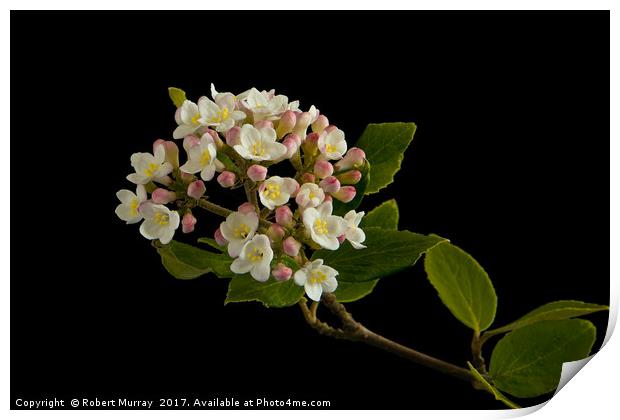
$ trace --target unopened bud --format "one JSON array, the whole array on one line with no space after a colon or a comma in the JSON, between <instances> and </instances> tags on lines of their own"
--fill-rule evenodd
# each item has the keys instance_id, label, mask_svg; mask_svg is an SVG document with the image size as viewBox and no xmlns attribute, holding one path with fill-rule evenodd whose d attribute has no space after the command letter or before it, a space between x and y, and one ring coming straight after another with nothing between
<instances>
[{"instance_id":1,"label":"unopened bud","mask_svg":"<svg viewBox=\"0 0 620 420\"><path fill-rule=\"evenodd\" d=\"M235 126L228 130L225 135L226 143L228 146L232 147L239 144L240 140L239 141L240 137L241 128L237 126Z\"/></svg>"},{"instance_id":2,"label":"unopened bud","mask_svg":"<svg viewBox=\"0 0 620 420\"><path fill-rule=\"evenodd\" d=\"M286 232L285 231L282 226L276 223L272 223L267 230L267 235L274 243L282 240Z\"/></svg>"},{"instance_id":3,"label":"unopened bud","mask_svg":"<svg viewBox=\"0 0 620 420\"><path fill-rule=\"evenodd\" d=\"M188 184L194 181L196 178L197 177L192 174L186 173L187 172L180 171L180 176L183 183Z\"/></svg>"},{"instance_id":4,"label":"unopened bud","mask_svg":"<svg viewBox=\"0 0 620 420\"><path fill-rule=\"evenodd\" d=\"M182 226L182 232L185 233L189 233L193 231L194 231L195 225L197 221L197 219L191 214L193 213L188 212L183 216L181 224Z\"/></svg>"},{"instance_id":5,"label":"unopened bud","mask_svg":"<svg viewBox=\"0 0 620 420\"><path fill-rule=\"evenodd\" d=\"M214 238L217 244L221 246L224 246L228 244L228 242L223 236L219 227L214 233Z\"/></svg>"},{"instance_id":6,"label":"unopened bud","mask_svg":"<svg viewBox=\"0 0 620 420\"><path fill-rule=\"evenodd\" d=\"M325 129L325 130L328 134L337 129L338 128L334 125L328 125Z\"/></svg>"},{"instance_id":7,"label":"unopened bud","mask_svg":"<svg viewBox=\"0 0 620 420\"><path fill-rule=\"evenodd\" d=\"M297 118L295 112L290 110L286 110L282 115L280 120L276 132L278 140L282 138L287 134L292 132L295 127Z\"/></svg>"},{"instance_id":8,"label":"unopened bud","mask_svg":"<svg viewBox=\"0 0 620 420\"><path fill-rule=\"evenodd\" d=\"M337 178L333 176L330 176L320 181L319 185L326 193L330 193L332 194L336 192L340 189L340 182Z\"/></svg>"},{"instance_id":9,"label":"unopened bud","mask_svg":"<svg viewBox=\"0 0 620 420\"><path fill-rule=\"evenodd\" d=\"M244 214L249 214L253 213L256 214L256 207L251 203L247 202L242 204L238 207L238 211Z\"/></svg>"},{"instance_id":10,"label":"unopened bud","mask_svg":"<svg viewBox=\"0 0 620 420\"><path fill-rule=\"evenodd\" d=\"M190 135L185 136L183 140L183 147L186 152L189 152L189 149L195 145L200 144L200 138L194 134L190 134Z\"/></svg>"},{"instance_id":11,"label":"unopened bud","mask_svg":"<svg viewBox=\"0 0 620 420\"><path fill-rule=\"evenodd\" d=\"M334 166L337 171L342 171L347 170L353 168L358 168L363 165L365 157L365 153L361 148L354 147L349 150L341 160L337 162Z\"/></svg>"},{"instance_id":12,"label":"unopened bud","mask_svg":"<svg viewBox=\"0 0 620 420\"><path fill-rule=\"evenodd\" d=\"M159 204L167 204L177 199L176 193L162 188L156 188L152 193L151 198L154 203Z\"/></svg>"},{"instance_id":13,"label":"unopened bud","mask_svg":"<svg viewBox=\"0 0 620 420\"><path fill-rule=\"evenodd\" d=\"M282 142L282 143L287 149L287 153L286 151L285 157L289 159L293 157L298 150L299 146L296 141L292 136L287 136Z\"/></svg>"},{"instance_id":14,"label":"unopened bud","mask_svg":"<svg viewBox=\"0 0 620 420\"><path fill-rule=\"evenodd\" d=\"M329 122L327 118L323 115L319 115L314 123L312 123L312 132L320 134L329 124Z\"/></svg>"},{"instance_id":15,"label":"unopened bud","mask_svg":"<svg viewBox=\"0 0 620 420\"><path fill-rule=\"evenodd\" d=\"M265 180L268 172L267 168L261 165L255 164L249 167L247 171L247 176L253 181L257 182Z\"/></svg>"},{"instance_id":16,"label":"unopened bud","mask_svg":"<svg viewBox=\"0 0 620 420\"><path fill-rule=\"evenodd\" d=\"M325 160L319 160L315 163L314 168L314 173L317 177L322 179L331 176L333 173L334 168L333 168L332 164Z\"/></svg>"},{"instance_id":17,"label":"unopened bud","mask_svg":"<svg viewBox=\"0 0 620 420\"><path fill-rule=\"evenodd\" d=\"M290 279L293 273L292 269L281 263L279 263L273 268L272 273L273 277L278 281L286 281Z\"/></svg>"},{"instance_id":18,"label":"unopened bud","mask_svg":"<svg viewBox=\"0 0 620 420\"><path fill-rule=\"evenodd\" d=\"M224 143L219 136L218 132L210 128L208 128L205 132L209 134L213 140L218 150L221 149L224 144Z\"/></svg>"},{"instance_id":19,"label":"unopened bud","mask_svg":"<svg viewBox=\"0 0 620 420\"><path fill-rule=\"evenodd\" d=\"M307 127L310 125L312 117L309 112L302 112L296 116L296 124L292 132L296 134L302 139L306 138Z\"/></svg>"},{"instance_id":20,"label":"unopened bud","mask_svg":"<svg viewBox=\"0 0 620 420\"><path fill-rule=\"evenodd\" d=\"M158 145L163 145L165 152L165 161L169 162L173 167L175 169L179 167L179 151L178 147L175 143L171 141L167 141L159 139L154 142L153 147L154 151Z\"/></svg>"},{"instance_id":21,"label":"unopened bud","mask_svg":"<svg viewBox=\"0 0 620 420\"><path fill-rule=\"evenodd\" d=\"M275 211L275 218L277 223L282 226L289 227L293 226L293 214L290 208L286 206L277 207Z\"/></svg>"},{"instance_id":22,"label":"unopened bud","mask_svg":"<svg viewBox=\"0 0 620 420\"><path fill-rule=\"evenodd\" d=\"M256 122L254 125L256 129L260 130L264 128L273 128L273 122L268 120L263 120Z\"/></svg>"},{"instance_id":23,"label":"unopened bud","mask_svg":"<svg viewBox=\"0 0 620 420\"><path fill-rule=\"evenodd\" d=\"M309 183L314 183L316 178L314 174L310 173L303 173L301 177L301 182L302 184Z\"/></svg>"},{"instance_id":24,"label":"unopened bud","mask_svg":"<svg viewBox=\"0 0 620 420\"><path fill-rule=\"evenodd\" d=\"M344 243L345 239L346 239L346 235L344 234L340 235L337 238L340 244Z\"/></svg>"},{"instance_id":25,"label":"unopened bud","mask_svg":"<svg viewBox=\"0 0 620 420\"><path fill-rule=\"evenodd\" d=\"M203 196L206 191L206 187L203 181L201 180L196 180L189 184L187 192L188 196L197 200L198 200Z\"/></svg>"},{"instance_id":26,"label":"unopened bud","mask_svg":"<svg viewBox=\"0 0 620 420\"><path fill-rule=\"evenodd\" d=\"M306 155L312 156L316 154L318 150L318 145L319 133L311 133L306 136L301 146L303 150Z\"/></svg>"},{"instance_id":27,"label":"unopened bud","mask_svg":"<svg viewBox=\"0 0 620 420\"><path fill-rule=\"evenodd\" d=\"M283 250L285 254L290 256L293 257L297 256L301 247L301 243L297 241L294 237L290 236L283 241Z\"/></svg>"},{"instance_id":28,"label":"unopened bud","mask_svg":"<svg viewBox=\"0 0 620 420\"><path fill-rule=\"evenodd\" d=\"M227 188L231 187L235 184L236 176L233 172L228 171L224 171L217 177L217 181L223 188Z\"/></svg>"},{"instance_id":29,"label":"unopened bud","mask_svg":"<svg viewBox=\"0 0 620 420\"><path fill-rule=\"evenodd\" d=\"M346 184L351 185L357 184L361 179L362 175L360 171L358 170L352 170L340 174L336 176L342 184Z\"/></svg>"},{"instance_id":30,"label":"unopened bud","mask_svg":"<svg viewBox=\"0 0 620 420\"><path fill-rule=\"evenodd\" d=\"M333 193L332 192L332 196L342 202L347 203L353 200L356 195L356 190L354 186L342 186L337 192Z\"/></svg>"}]
</instances>

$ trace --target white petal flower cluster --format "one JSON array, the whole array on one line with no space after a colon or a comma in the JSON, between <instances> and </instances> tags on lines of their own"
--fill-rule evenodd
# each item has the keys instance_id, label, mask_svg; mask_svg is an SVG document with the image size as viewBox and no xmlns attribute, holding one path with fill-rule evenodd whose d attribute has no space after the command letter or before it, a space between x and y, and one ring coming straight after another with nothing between
<instances>
[{"instance_id":1,"label":"white petal flower cluster","mask_svg":"<svg viewBox=\"0 0 620 420\"><path fill-rule=\"evenodd\" d=\"M230 92L219 92L211 85L211 97L202 96L195 102L180 97L175 115L177 125L171 137L181 141L187 156L184 162L179 162L179 147L174 141L156 140L151 153L134 153L129 160L134 171L126 178L136 185L136 192L122 189L116 194L120 202L115 211L119 218L129 224L142 222L139 231L145 238L169 244L180 225L184 234L193 232L200 221L195 214L197 210L206 210L226 218L214 234L215 241L226 248L233 260L230 269L234 274L248 274L258 281L293 281L304 288L309 298L318 301L322 294L334 292L338 285L336 270L323 264L321 259L312 260L309 252L321 248L336 252L346 240L353 249L364 249L365 233L359 226L364 213L351 210L342 216L340 203L351 203L348 209L355 208L356 185L361 179L366 156L360 148L348 148L344 132L335 126L314 106L301 111L299 101L290 101L287 96L253 88L236 95ZM216 204L218 188L244 191L245 199L236 211L227 210Z\"/></svg>"}]
</instances>

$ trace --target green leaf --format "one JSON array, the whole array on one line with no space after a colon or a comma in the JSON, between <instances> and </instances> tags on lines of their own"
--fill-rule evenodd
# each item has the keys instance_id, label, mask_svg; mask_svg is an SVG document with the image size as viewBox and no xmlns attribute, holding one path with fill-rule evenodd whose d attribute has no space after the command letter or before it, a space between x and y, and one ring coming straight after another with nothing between
<instances>
[{"instance_id":1,"label":"green leaf","mask_svg":"<svg viewBox=\"0 0 620 420\"><path fill-rule=\"evenodd\" d=\"M214 253L189 245L172 240L169 244L161 246L157 250L162 259L162 263L168 272L176 278L185 280L199 277L207 273L212 272L217 276L221 278L231 278L233 275L229 268L232 260L228 255L221 253Z\"/></svg>"},{"instance_id":2,"label":"green leaf","mask_svg":"<svg viewBox=\"0 0 620 420\"><path fill-rule=\"evenodd\" d=\"M181 106L186 99L186 94L183 90L173 87L169 87L168 90L169 96L177 108Z\"/></svg>"},{"instance_id":3,"label":"green leaf","mask_svg":"<svg viewBox=\"0 0 620 420\"><path fill-rule=\"evenodd\" d=\"M567 319L609 309L607 306L571 300L561 300L543 305L527 314L521 318L509 324L502 327L487 331L482 337L483 342L492 336L524 327L540 321L549 320L554 320Z\"/></svg>"},{"instance_id":4,"label":"green leaf","mask_svg":"<svg viewBox=\"0 0 620 420\"><path fill-rule=\"evenodd\" d=\"M494 320L497 303L497 297L490 279L487 274L474 258L459 248L449 243L443 243L429 251L425 258L425 269L429 280L437 291L442 301L457 319L475 331L482 331L489 327Z\"/></svg>"},{"instance_id":5,"label":"green leaf","mask_svg":"<svg viewBox=\"0 0 620 420\"><path fill-rule=\"evenodd\" d=\"M365 230L366 238L364 244L367 248L356 250L347 242L343 243L337 251L331 251L323 249L316 251L313 255L313 259L322 258L325 264L334 268L339 272L338 281L351 282L361 282L372 281L396 272L401 271L415 263L423 253L439 243L447 241L439 237L423 235L407 231L386 230L378 228L369 228Z\"/></svg>"},{"instance_id":6,"label":"green leaf","mask_svg":"<svg viewBox=\"0 0 620 420\"><path fill-rule=\"evenodd\" d=\"M332 200L333 206L333 214L342 216L351 210L357 209L361 203L370 180L370 166L369 161L365 160L363 165L358 168L362 176L359 182L355 186L356 190L356 194L353 200L347 203L344 203L336 199Z\"/></svg>"},{"instance_id":7,"label":"green leaf","mask_svg":"<svg viewBox=\"0 0 620 420\"><path fill-rule=\"evenodd\" d=\"M404 153L412 140L417 126L413 123L384 123L382 124L369 124L358 141L356 146L364 150L372 169L369 183L365 190L365 194L370 194L375 193L393 182L394 176L400 168Z\"/></svg>"},{"instance_id":8,"label":"green leaf","mask_svg":"<svg viewBox=\"0 0 620 420\"><path fill-rule=\"evenodd\" d=\"M362 228L377 227L390 230L398 230L399 212L396 200L392 199L383 203L375 208L363 217L360 224Z\"/></svg>"},{"instance_id":9,"label":"green leaf","mask_svg":"<svg viewBox=\"0 0 620 420\"><path fill-rule=\"evenodd\" d=\"M363 282L354 282L338 281L338 286L334 293L338 302L343 302L343 303L356 301L370 294L374 289L379 280L379 279Z\"/></svg>"},{"instance_id":10,"label":"green leaf","mask_svg":"<svg viewBox=\"0 0 620 420\"><path fill-rule=\"evenodd\" d=\"M290 306L295 304L300 300L304 293L304 288L296 285L292 279L284 282L279 282L273 279L264 282L260 282L254 279L248 274L234 276L230 282L226 299L225 304L233 302L239 302L258 301L262 303L267 307L273 307L277 308Z\"/></svg>"},{"instance_id":11,"label":"green leaf","mask_svg":"<svg viewBox=\"0 0 620 420\"><path fill-rule=\"evenodd\" d=\"M495 396L495 399L502 402L507 406L514 409L521 408L520 406L515 403L511 401L498 390L483 377L474 367L470 362L467 362L469 368L472 374L477 381L482 385L484 389L490 393Z\"/></svg>"},{"instance_id":12,"label":"green leaf","mask_svg":"<svg viewBox=\"0 0 620 420\"><path fill-rule=\"evenodd\" d=\"M499 341L492 352L489 372L494 385L501 390L515 396L524 398L537 396L551 392L556 389L559 382L563 363L583 359L589 355L596 337L596 330L593 324L588 321L580 319L568 319L564 320L542 321L510 332Z\"/></svg>"},{"instance_id":13,"label":"green leaf","mask_svg":"<svg viewBox=\"0 0 620 420\"><path fill-rule=\"evenodd\" d=\"M215 239L208 237L200 237L202 238L198 238L197 242L206 244L215 249L222 252L226 252L227 248L226 246L220 246L215 240Z\"/></svg>"}]
</instances>

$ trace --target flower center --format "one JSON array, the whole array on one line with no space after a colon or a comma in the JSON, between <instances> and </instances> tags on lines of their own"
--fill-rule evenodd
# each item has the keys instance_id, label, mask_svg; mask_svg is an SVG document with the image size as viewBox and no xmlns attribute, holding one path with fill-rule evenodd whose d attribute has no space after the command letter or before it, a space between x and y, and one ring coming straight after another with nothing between
<instances>
[{"instance_id":1,"label":"flower center","mask_svg":"<svg viewBox=\"0 0 620 420\"><path fill-rule=\"evenodd\" d=\"M314 284L317 283L323 283L326 279L327 281L327 277L322 271L318 270L313 270L311 273L310 278L310 282Z\"/></svg>"},{"instance_id":2,"label":"flower center","mask_svg":"<svg viewBox=\"0 0 620 420\"><path fill-rule=\"evenodd\" d=\"M337 151L336 147L334 145L327 143L325 149L327 153L332 153Z\"/></svg>"},{"instance_id":3,"label":"flower center","mask_svg":"<svg viewBox=\"0 0 620 420\"><path fill-rule=\"evenodd\" d=\"M317 233L322 235L330 233L329 232L327 225L327 221L322 219L317 218L314 224L314 229Z\"/></svg>"},{"instance_id":4,"label":"flower center","mask_svg":"<svg viewBox=\"0 0 620 420\"><path fill-rule=\"evenodd\" d=\"M139 200L137 199L133 199L130 204L130 209L132 216L137 216L138 214Z\"/></svg>"},{"instance_id":5,"label":"flower center","mask_svg":"<svg viewBox=\"0 0 620 420\"><path fill-rule=\"evenodd\" d=\"M263 156L265 153L265 148L262 142L263 141L258 141L252 144L252 154L255 156Z\"/></svg>"},{"instance_id":6,"label":"flower center","mask_svg":"<svg viewBox=\"0 0 620 420\"><path fill-rule=\"evenodd\" d=\"M144 174L149 177L152 177L158 168L160 166L154 163L150 163L146 169L144 169Z\"/></svg>"},{"instance_id":7,"label":"flower center","mask_svg":"<svg viewBox=\"0 0 620 420\"><path fill-rule=\"evenodd\" d=\"M263 250L257 247L254 247L250 253L248 253L248 259L253 262L258 262L262 260L263 256Z\"/></svg>"},{"instance_id":8,"label":"flower center","mask_svg":"<svg viewBox=\"0 0 620 420\"><path fill-rule=\"evenodd\" d=\"M200 113L198 111L191 119L191 123L196 126L200 125L199 121L198 121L201 117Z\"/></svg>"},{"instance_id":9,"label":"flower center","mask_svg":"<svg viewBox=\"0 0 620 420\"><path fill-rule=\"evenodd\" d=\"M281 189L279 184L275 183L270 183L268 184L267 184L265 189L264 194L268 199L274 200L280 197L281 193Z\"/></svg>"},{"instance_id":10,"label":"flower center","mask_svg":"<svg viewBox=\"0 0 620 420\"><path fill-rule=\"evenodd\" d=\"M227 107L224 107L218 111L217 115L211 118L211 122L214 123L219 123L228 119L229 115L229 111Z\"/></svg>"},{"instance_id":11,"label":"flower center","mask_svg":"<svg viewBox=\"0 0 620 420\"><path fill-rule=\"evenodd\" d=\"M156 213L153 218L156 223L162 226L169 224L169 215L164 213Z\"/></svg>"},{"instance_id":12,"label":"flower center","mask_svg":"<svg viewBox=\"0 0 620 420\"><path fill-rule=\"evenodd\" d=\"M234 236L240 239L246 239L250 231L250 227L245 224L241 224L240 226L234 229Z\"/></svg>"},{"instance_id":13,"label":"flower center","mask_svg":"<svg viewBox=\"0 0 620 420\"><path fill-rule=\"evenodd\" d=\"M203 166L203 167L208 165L211 161L211 156L207 148L202 153L200 159L200 165Z\"/></svg>"}]
</instances>

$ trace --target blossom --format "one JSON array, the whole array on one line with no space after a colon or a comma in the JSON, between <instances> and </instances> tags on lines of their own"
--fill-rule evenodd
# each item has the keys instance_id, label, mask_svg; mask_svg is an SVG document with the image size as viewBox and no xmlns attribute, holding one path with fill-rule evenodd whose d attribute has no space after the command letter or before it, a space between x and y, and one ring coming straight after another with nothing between
<instances>
[{"instance_id":1,"label":"blossom","mask_svg":"<svg viewBox=\"0 0 620 420\"><path fill-rule=\"evenodd\" d=\"M232 147L244 158L256 161L276 160L285 155L288 149L283 144L276 142L276 131L272 128L266 127L259 130L249 124L244 124L241 130L239 144Z\"/></svg>"},{"instance_id":2,"label":"blossom","mask_svg":"<svg viewBox=\"0 0 620 420\"><path fill-rule=\"evenodd\" d=\"M343 218L332 215L332 203L327 201L315 208L309 208L305 209L302 216L304 225L309 232L313 241L325 249L334 250L339 248L339 243L338 238L345 230L347 225Z\"/></svg>"},{"instance_id":3,"label":"blossom","mask_svg":"<svg viewBox=\"0 0 620 420\"><path fill-rule=\"evenodd\" d=\"M299 186L295 180L291 178L284 178L277 176L272 176L262 183L259 189L259 197L262 204L272 211L276 206L280 206L286 204Z\"/></svg>"},{"instance_id":4,"label":"blossom","mask_svg":"<svg viewBox=\"0 0 620 420\"><path fill-rule=\"evenodd\" d=\"M139 222L143 217L139 211L139 206L148 199L144 185L137 185L136 192L135 194L131 191L124 189L117 192L116 194L121 203L116 207L115 212L120 219L127 222L127 224L131 224Z\"/></svg>"},{"instance_id":5,"label":"blossom","mask_svg":"<svg viewBox=\"0 0 620 420\"><path fill-rule=\"evenodd\" d=\"M229 93L222 93L215 96L215 102L204 96L199 99L198 106L201 116L198 123L207 126L213 126L219 132L226 132L235 125L236 121L243 120L246 116L244 112L235 109L235 99L233 95Z\"/></svg>"},{"instance_id":6,"label":"blossom","mask_svg":"<svg viewBox=\"0 0 620 420\"><path fill-rule=\"evenodd\" d=\"M171 163L165 161L165 150L164 146L160 144L154 148L154 155L147 153L133 153L130 159L131 164L135 171L135 173L128 175L127 178L130 182L137 184L146 184L155 179L161 178L167 175L172 171L172 167Z\"/></svg>"},{"instance_id":7,"label":"blossom","mask_svg":"<svg viewBox=\"0 0 620 420\"><path fill-rule=\"evenodd\" d=\"M322 155L323 155L329 159L341 159L347 150L347 145L343 131L339 129L335 129L329 132L323 131L320 135L318 141L318 147Z\"/></svg>"},{"instance_id":8,"label":"blossom","mask_svg":"<svg viewBox=\"0 0 620 420\"><path fill-rule=\"evenodd\" d=\"M330 293L335 291L338 285L336 278L335 277L339 274L336 270L326 265L323 265L323 259L316 259L316 260L309 262L294 274L294 280L297 285L303 286L308 297L314 301L319 301L323 292Z\"/></svg>"},{"instance_id":9,"label":"blossom","mask_svg":"<svg viewBox=\"0 0 620 420\"><path fill-rule=\"evenodd\" d=\"M302 185L299 191L296 196L296 201L299 206L304 207L316 207L324 201L325 195L324 191L320 187L313 183L307 182Z\"/></svg>"},{"instance_id":10,"label":"blossom","mask_svg":"<svg viewBox=\"0 0 620 420\"><path fill-rule=\"evenodd\" d=\"M179 168L184 172L193 174L199 172L202 179L208 181L212 179L214 175L216 167L216 158L217 152L215 144L212 137L206 132L201 138L199 143L191 146L188 150L189 161Z\"/></svg>"},{"instance_id":11,"label":"blossom","mask_svg":"<svg viewBox=\"0 0 620 420\"><path fill-rule=\"evenodd\" d=\"M200 121L201 115L198 105L191 101L185 100L181 106L178 114L177 123L180 125L173 131L173 139L180 139L195 132L201 125Z\"/></svg>"},{"instance_id":12,"label":"blossom","mask_svg":"<svg viewBox=\"0 0 620 420\"><path fill-rule=\"evenodd\" d=\"M226 217L226 221L220 224L220 230L224 239L228 241L228 252L230 256L234 258L239 256L242 248L254 235L258 226L258 216L253 212L244 213L240 212L235 212Z\"/></svg>"},{"instance_id":13,"label":"blossom","mask_svg":"<svg viewBox=\"0 0 620 420\"><path fill-rule=\"evenodd\" d=\"M345 214L343 218L347 225L344 233L346 238L351 244L355 249L362 249L367 247L361 244L366 239L365 234L362 229L358 227L361 220L365 213L363 212L355 212L355 210L351 210Z\"/></svg>"},{"instance_id":14,"label":"blossom","mask_svg":"<svg viewBox=\"0 0 620 420\"><path fill-rule=\"evenodd\" d=\"M233 273L239 274L250 273L251 276L258 281L263 282L267 281L270 275L270 264L273 258L273 252L270 246L269 238L263 234L258 234L249 241L245 243L240 252L239 257L232 262L230 268Z\"/></svg>"},{"instance_id":15,"label":"blossom","mask_svg":"<svg viewBox=\"0 0 620 420\"><path fill-rule=\"evenodd\" d=\"M299 101L294 101L289 104L287 95L274 95L273 92L259 91L255 88L251 88L243 102L243 104L248 110L252 111L254 117L254 121L266 120L273 120L278 118L278 116L288 110L297 110L299 105Z\"/></svg>"},{"instance_id":16,"label":"blossom","mask_svg":"<svg viewBox=\"0 0 620 420\"><path fill-rule=\"evenodd\" d=\"M293 273L292 274L292 269L281 263L278 263L272 271L272 274L274 278L278 281L286 281L290 279Z\"/></svg>"},{"instance_id":17,"label":"blossom","mask_svg":"<svg viewBox=\"0 0 620 420\"><path fill-rule=\"evenodd\" d=\"M151 202L145 202L140 206L139 210L145 219L140 228L140 233L146 238L151 240L155 239L159 239L162 244L166 244L170 242L174 234L180 223L180 218L177 211L170 211L166 206L159 204L155 204Z\"/></svg>"}]
</instances>

